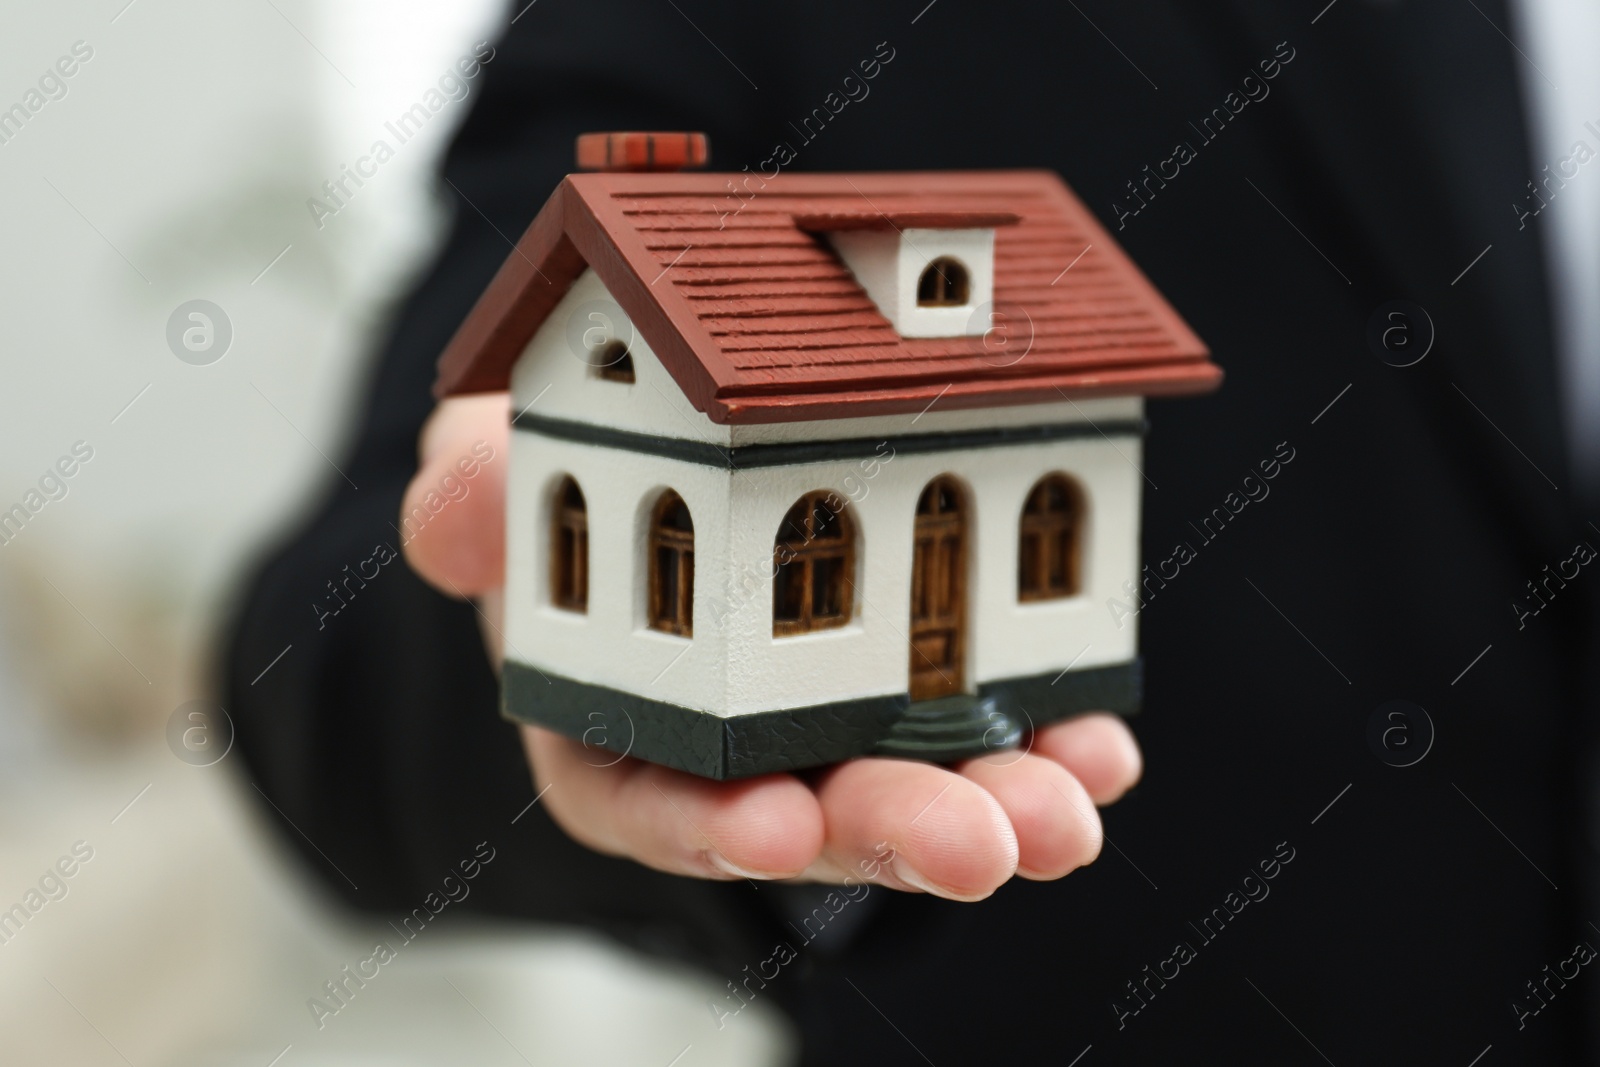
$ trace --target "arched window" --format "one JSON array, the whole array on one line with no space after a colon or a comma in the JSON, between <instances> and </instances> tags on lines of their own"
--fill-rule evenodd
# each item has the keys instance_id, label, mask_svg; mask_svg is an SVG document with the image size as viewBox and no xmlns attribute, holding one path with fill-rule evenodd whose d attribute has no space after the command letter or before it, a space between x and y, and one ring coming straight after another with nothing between
<instances>
[{"instance_id":1,"label":"arched window","mask_svg":"<svg viewBox=\"0 0 1600 1067\"><path fill-rule=\"evenodd\" d=\"M556 491L553 512L551 567L552 602L558 607L577 612L585 612L587 608L588 574L588 548L586 502L584 496L575 480L569 476L564 478Z\"/></svg>"},{"instance_id":2,"label":"arched window","mask_svg":"<svg viewBox=\"0 0 1600 1067\"><path fill-rule=\"evenodd\" d=\"M846 625L852 616L855 542L853 526L842 499L828 490L806 493L789 509L779 528L774 545L774 586L773 633L777 637Z\"/></svg>"},{"instance_id":3,"label":"arched window","mask_svg":"<svg viewBox=\"0 0 1600 1067\"><path fill-rule=\"evenodd\" d=\"M1084 516L1083 494L1074 482L1062 474L1049 474L1034 484L1025 501L1020 521L1019 546L1018 597L1025 601L1068 597L1079 593L1080 534Z\"/></svg>"},{"instance_id":4,"label":"arched window","mask_svg":"<svg viewBox=\"0 0 1600 1067\"><path fill-rule=\"evenodd\" d=\"M623 341L612 341L599 350L593 357L599 378L622 383L635 383L634 363L628 347Z\"/></svg>"},{"instance_id":5,"label":"arched window","mask_svg":"<svg viewBox=\"0 0 1600 1067\"><path fill-rule=\"evenodd\" d=\"M649 625L656 630L692 637L694 570L694 534L692 518L686 504L676 492L667 489L662 495L653 510L649 538Z\"/></svg>"},{"instance_id":6,"label":"arched window","mask_svg":"<svg viewBox=\"0 0 1600 1067\"><path fill-rule=\"evenodd\" d=\"M965 265L951 257L939 257L930 262L919 278L917 290L917 301L919 306L928 307L964 306L969 300L969 275Z\"/></svg>"}]
</instances>

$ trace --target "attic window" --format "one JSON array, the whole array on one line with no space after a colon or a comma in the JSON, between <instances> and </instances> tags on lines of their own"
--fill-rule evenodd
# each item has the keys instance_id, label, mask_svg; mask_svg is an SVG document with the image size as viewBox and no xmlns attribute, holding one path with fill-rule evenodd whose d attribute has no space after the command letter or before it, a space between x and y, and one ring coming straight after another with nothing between
<instances>
[{"instance_id":1,"label":"attic window","mask_svg":"<svg viewBox=\"0 0 1600 1067\"><path fill-rule=\"evenodd\" d=\"M969 298L969 273L964 265L952 257L940 257L929 263L920 276L917 288L917 304L921 307L953 307L966 305Z\"/></svg>"},{"instance_id":2,"label":"attic window","mask_svg":"<svg viewBox=\"0 0 1600 1067\"><path fill-rule=\"evenodd\" d=\"M627 345L620 341L612 341L593 354L593 362L599 377L609 381L631 384L635 382L634 364Z\"/></svg>"}]
</instances>

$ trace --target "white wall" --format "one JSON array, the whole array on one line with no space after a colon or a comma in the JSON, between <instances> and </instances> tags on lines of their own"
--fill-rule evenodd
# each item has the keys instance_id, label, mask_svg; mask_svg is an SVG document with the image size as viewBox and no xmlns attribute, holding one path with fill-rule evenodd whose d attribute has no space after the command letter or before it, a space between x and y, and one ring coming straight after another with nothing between
<instances>
[{"instance_id":1,"label":"white wall","mask_svg":"<svg viewBox=\"0 0 1600 1067\"><path fill-rule=\"evenodd\" d=\"M728 472L701 465L559 441L529 433L513 433L508 496L507 589L505 628L507 657L581 681L613 687L689 707L721 709L725 636L709 623L718 591L714 576L728 572L729 521ZM644 536L655 500L669 486L685 500L695 525L694 639L663 633L648 628L645 599L646 549ZM587 614L574 613L552 606L549 567L551 512L555 491L563 475L573 476L586 496L588 515L590 569Z\"/></svg>"},{"instance_id":2,"label":"white wall","mask_svg":"<svg viewBox=\"0 0 1600 1067\"><path fill-rule=\"evenodd\" d=\"M497 0L388 4L370 0L278 0L268 3L216 4L193 0L117 0L94 4L11 4L0 40L0 110L18 101L77 40L94 54L0 151L0 196L7 206L0 278L7 300L0 322L0 511L10 507L79 439L95 449L94 460L0 552L0 605L14 618L15 656L0 655L0 690L19 692L5 662L36 684L50 731L90 733L159 721L196 692L234 582L246 564L342 476L333 467L349 437L361 372L399 292L441 228L430 168L474 97L449 103L339 215L316 227L305 202L419 94L502 13ZM177 305L199 297L220 304L234 328L231 349L210 366L184 364L167 348L165 324ZM18 736L7 719L23 702L0 697L0 738Z\"/></svg>"},{"instance_id":3,"label":"white wall","mask_svg":"<svg viewBox=\"0 0 1600 1067\"><path fill-rule=\"evenodd\" d=\"M754 595L733 592L728 603L740 607L730 626L727 700L733 712L792 706L907 691L914 512L920 491L939 474L953 474L965 487L969 563L966 681L969 692L980 683L1059 670L1078 657L1075 669L1124 662L1136 655L1136 627L1118 630L1105 604L1138 569L1139 475L1108 442L1092 439L934 454L896 455L867 479L861 460L752 470L733 475L733 559L749 573L770 575L774 539L782 517L804 491L830 488L849 499L859 541L856 617L847 627L792 637L772 637L772 581L760 581ZM1040 476L1060 470L1079 480L1089 509L1081 559L1082 593L1071 598L1022 604L1017 601L1018 522L1026 494ZM1130 461L1139 462L1137 441L1117 442Z\"/></svg>"},{"instance_id":4,"label":"white wall","mask_svg":"<svg viewBox=\"0 0 1600 1067\"><path fill-rule=\"evenodd\" d=\"M1137 442L1081 440L940 454L895 455L868 478L859 459L737 472L518 432L513 438L508 536L507 655L561 675L703 710L732 714L907 691L912 537L915 501L926 483L939 474L954 474L967 488L969 591L966 677L969 689L987 681L1126 662L1136 654L1136 626L1117 628L1106 605L1138 571L1139 486ZM790 637L772 636L772 544L783 515L803 492L830 489L849 499L858 538L855 616L845 627ZM1017 601L1018 522L1027 492L1040 475L1061 470L1080 481L1087 504L1079 596L1024 604ZM647 571L645 537L653 503L666 487L681 493L695 521L696 578L693 640L649 630L644 599ZM549 574L550 530L556 487L570 473L586 494L589 526L589 611L581 615L552 606Z\"/></svg>"},{"instance_id":5,"label":"white wall","mask_svg":"<svg viewBox=\"0 0 1600 1067\"><path fill-rule=\"evenodd\" d=\"M0 44L0 108L13 103L77 39L96 54L0 153L0 194L6 206L0 253L0 509L15 503L78 438L97 454L0 554L0 905L15 904L77 839L87 839L96 855L0 954L0 1063L222 1067L477 1063L574 1062L666 1064L692 1040L691 1064L787 1064L786 1026L764 999L720 1033L704 1004L725 994L724 980L654 963L591 935L512 924L430 930L320 1031L305 1000L392 930L333 908L243 775L238 749L209 769L182 764L158 737L174 707L205 692L194 665L209 661L231 577L338 476L317 450L339 460L363 366L403 282L441 221L429 167L469 100L452 103L324 230L313 227L304 200L477 36L480 18L502 5L476 0L105 1L7 4ZM175 305L196 296L222 304L236 328L232 350L212 366L184 365L166 347L162 329Z\"/></svg>"},{"instance_id":6,"label":"white wall","mask_svg":"<svg viewBox=\"0 0 1600 1067\"><path fill-rule=\"evenodd\" d=\"M731 440L729 427L716 425L693 407L593 270L585 270L544 322L513 369L511 384L515 411L528 408L534 414L669 437L727 445ZM592 329L629 343L637 381L630 385L599 378L593 366L585 360L584 334Z\"/></svg>"}]
</instances>

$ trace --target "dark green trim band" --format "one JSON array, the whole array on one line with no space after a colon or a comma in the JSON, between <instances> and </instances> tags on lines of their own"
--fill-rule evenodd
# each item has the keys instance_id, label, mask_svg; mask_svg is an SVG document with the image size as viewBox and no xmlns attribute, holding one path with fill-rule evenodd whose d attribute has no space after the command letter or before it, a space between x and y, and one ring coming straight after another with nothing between
<instances>
[{"instance_id":1,"label":"dark green trim band","mask_svg":"<svg viewBox=\"0 0 1600 1067\"><path fill-rule=\"evenodd\" d=\"M896 436L756 444L731 446L618 429L522 412L512 417L513 428L561 440L643 453L732 470L743 470L814 462L873 457L885 443L891 444L896 454L917 454L1047 442L1080 438L1144 436L1148 425L1144 419L1125 419L1099 423L1062 423L988 429L905 434Z\"/></svg>"},{"instance_id":2,"label":"dark green trim band","mask_svg":"<svg viewBox=\"0 0 1600 1067\"><path fill-rule=\"evenodd\" d=\"M502 671L502 714L509 720L546 727L584 743L586 760L603 767L625 754L718 780L826 765L871 753L912 706L906 693L724 717L606 687L565 678L507 659ZM971 700L992 702L1025 729L1094 709L1126 714L1138 712L1142 696L1142 660L1130 663L985 683Z\"/></svg>"},{"instance_id":3,"label":"dark green trim band","mask_svg":"<svg viewBox=\"0 0 1600 1067\"><path fill-rule=\"evenodd\" d=\"M1028 728L1086 711L1105 710L1126 716L1139 713L1143 702L1142 657L1128 664L1015 678L979 685L979 697L995 697L1007 713Z\"/></svg>"}]
</instances>

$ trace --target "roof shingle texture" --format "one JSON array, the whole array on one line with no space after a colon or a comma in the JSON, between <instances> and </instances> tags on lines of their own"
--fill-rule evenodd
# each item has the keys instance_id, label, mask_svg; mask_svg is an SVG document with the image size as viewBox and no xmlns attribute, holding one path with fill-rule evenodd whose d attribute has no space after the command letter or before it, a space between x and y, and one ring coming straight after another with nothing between
<instances>
[{"instance_id":1,"label":"roof shingle texture","mask_svg":"<svg viewBox=\"0 0 1600 1067\"><path fill-rule=\"evenodd\" d=\"M440 358L439 395L506 388L512 363L585 265L592 267L697 408L718 422L753 423L921 411L937 397L943 407L975 407L1099 396L1195 393L1215 388L1221 377L1206 348L1058 177L1046 171L783 175L770 181L746 174L578 174L564 180ZM999 328L985 336L902 339L830 246L823 229L957 225L977 223L996 227L993 311Z\"/></svg>"}]
</instances>

